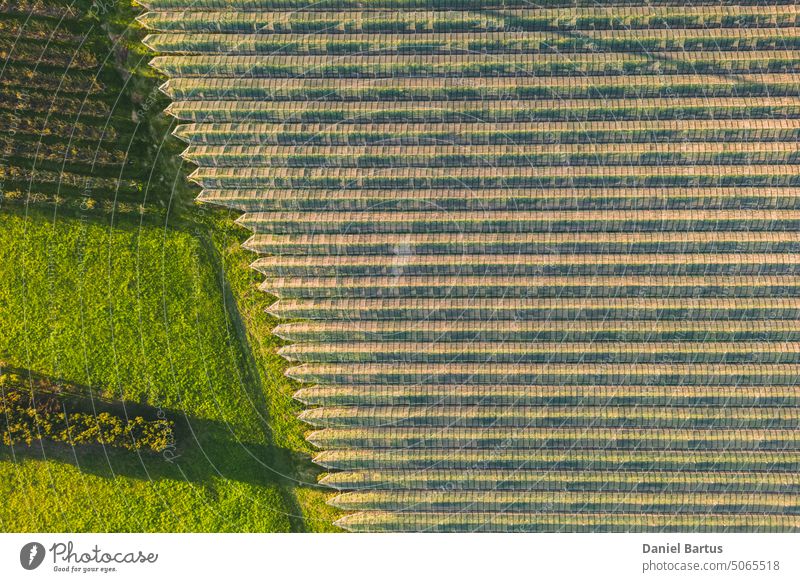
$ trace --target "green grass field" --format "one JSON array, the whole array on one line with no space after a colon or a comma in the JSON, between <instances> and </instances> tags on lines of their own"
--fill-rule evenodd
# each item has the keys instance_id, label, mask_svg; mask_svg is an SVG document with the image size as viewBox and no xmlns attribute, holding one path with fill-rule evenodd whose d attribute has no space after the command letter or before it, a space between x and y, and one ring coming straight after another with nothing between
<instances>
[{"instance_id":1,"label":"green grass field","mask_svg":"<svg viewBox=\"0 0 800 582\"><path fill-rule=\"evenodd\" d=\"M161 409L178 423L176 449L167 455L138 455L95 447L73 448L50 445L3 449L0 473L5 502L0 510L0 526L5 531L45 530L182 531L283 531L325 528L327 507L313 507L323 501L323 493L298 486L315 480L314 471L302 453L302 427L287 404L291 389L283 378L273 344L258 345L251 353L243 333L252 317L260 327L270 323L259 319L261 297L245 295L241 313L236 303L250 281L236 279L233 291L222 287L223 268L250 275L236 264L245 258L234 253L218 254L206 235L132 222L110 225L103 218L53 216L44 210L4 211L0 216L0 262L6 266L0 287L0 320L3 324L0 352L7 367L29 370L80 386L93 395Z\"/></svg>"}]
</instances>

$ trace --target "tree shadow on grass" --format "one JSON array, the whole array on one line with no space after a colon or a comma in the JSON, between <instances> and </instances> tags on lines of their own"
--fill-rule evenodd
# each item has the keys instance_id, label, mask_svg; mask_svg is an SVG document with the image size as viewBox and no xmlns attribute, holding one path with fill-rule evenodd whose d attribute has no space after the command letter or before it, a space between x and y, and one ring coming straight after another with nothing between
<instances>
[{"instance_id":1,"label":"tree shadow on grass","mask_svg":"<svg viewBox=\"0 0 800 582\"><path fill-rule=\"evenodd\" d=\"M68 412L109 413L123 417L143 416L146 420L165 418L174 422L174 431L168 447L160 453L144 450L133 452L117 448L83 444L73 446L44 440L32 444L0 445L0 460L12 461L33 460L47 460L71 464L84 472L107 478L118 476L147 480L173 479L197 483L207 483L220 478L246 483L252 485L294 487L299 485L314 486L321 471L306 455L262 443L244 442L237 438L229 426L222 422L190 417L179 411L159 409L148 405L87 397L87 387L60 384L59 396ZM46 377L31 374L25 378L35 378L34 391L44 391L47 385ZM14 370L27 375L28 371Z\"/></svg>"},{"instance_id":2,"label":"tree shadow on grass","mask_svg":"<svg viewBox=\"0 0 800 582\"><path fill-rule=\"evenodd\" d=\"M171 479L201 484L220 478L261 486L315 486L321 469L314 465L306 456L281 448L239 441L220 423L202 420L192 420L176 431L175 445L160 453L146 451L134 452L98 445L74 445L45 441L36 441L30 445L0 446L0 461L46 460L70 464L84 472L106 478L121 477L145 480Z\"/></svg>"}]
</instances>

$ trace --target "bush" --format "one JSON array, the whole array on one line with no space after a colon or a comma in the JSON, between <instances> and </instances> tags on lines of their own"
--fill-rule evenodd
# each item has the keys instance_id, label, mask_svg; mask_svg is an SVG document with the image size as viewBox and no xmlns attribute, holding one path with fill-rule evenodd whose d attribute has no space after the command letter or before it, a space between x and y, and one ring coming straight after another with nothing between
<instances>
[{"instance_id":1,"label":"bush","mask_svg":"<svg viewBox=\"0 0 800 582\"><path fill-rule=\"evenodd\" d=\"M174 422L165 419L147 420L140 416L129 419L107 412L95 414L67 411L65 401L56 394L44 393L33 394L23 388L16 375L0 376L0 433L4 445L24 444L30 445L37 440L47 440L75 445L86 444L100 444L132 451L145 450L160 452L173 444Z\"/></svg>"}]
</instances>

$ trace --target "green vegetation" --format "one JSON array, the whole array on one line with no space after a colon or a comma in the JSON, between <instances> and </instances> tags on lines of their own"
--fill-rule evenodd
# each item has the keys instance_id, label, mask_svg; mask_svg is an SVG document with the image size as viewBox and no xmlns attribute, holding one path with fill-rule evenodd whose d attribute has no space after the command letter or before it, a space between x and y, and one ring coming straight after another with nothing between
<instances>
[{"instance_id":1,"label":"green vegetation","mask_svg":"<svg viewBox=\"0 0 800 582\"><path fill-rule=\"evenodd\" d=\"M0 1L1 55L9 62L0 82L0 122L13 129L2 136L4 214L0 219L0 262L9 269L0 282L0 359L26 386L12 393L11 413L36 416L44 387L77 400L86 419L158 419L175 426L168 444L156 439L158 454L95 442L69 448L62 428L55 439L33 439L33 423L21 427L23 444L3 447L0 477L10 502L0 513L4 528L252 531L327 530L334 521L355 531L798 531L798 434L800 271L797 266L800 106L796 103L800 12L792 2L619 0L599 7L588 1L546 0L535 8L520 0L322 0L143 0L148 9L80 0L74 11L55 0ZM311 455L329 472L321 482L342 491L327 504Z\"/></svg>"},{"instance_id":2,"label":"green vegetation","mask_svg":"<svg viewBox=\"0 0 800 582\"><path fill-rule=\"evenodd\" d=\"M270 11L272 7L265 5L263 10L229 11L221 16L217 11L223 8L214 2L190 3L193 11L187 12L158 1L146 2L152 10L140 19L148 28L159 31L210 33L311 34L334 34L344 38L351 34L408 34L501 32L508 33L554 31L570 32L579 31L666 30L671 37L680 28L697 29L785 28L797 26L798 16L793 6L777 6L767 11L743 10L741 6L719 7L713 11L702 5L675 7L653 7L638 1L639 6L612 13L607 6L548 10L440 10L416 10L367 14L358 9L329 11L315 9L318 5L302 0L301 4L312 10Z\"/></svg>"},{"instance_id":3,"label":"green vegetation","mask_svg":"<svg viewBox=\"0 0 800 582\"><path fill-rule=\"evenodd\" d=\"M43 398L46 390L68 391L71 404L79 400L80 413L99 417L160 419L174 425L173 439L158 454L90 444L76 446L45 440L0 447L0 530L14 531L329 531L338 512L325 504L326 492L316 486L318 470L309 461L310 448L290 397L295 388L283 375L284 363L275 353L280 341L268 337L274 320L263 312L271 299L253 287L246 265L253 257L238 248L246 234L223 213L196 206L179 157L180 142L169 137L174 123L161 113L168 101L157 89L162 80L146 65L152 55L140 42L143 33L133 19L139 10L128 3L93 5L81 1L70 10L58 2L2 4L0 29L26 41L0 47L11 61L0 79L0 116L10 130L2 132L0 219L0 325L0 373L18 374L29 397ZM31 66L37 48L53 61ZM81 66L66 66L63 57L77 53ZM48 38L60 46L50 54L44 50Z\"/></svg>"},{"instance_id":4,"label":"green vegetation","mask_svg":"<svg viewBox=\"0 0 800 582\"><path fill-rule=\"evenodd\" d=\"M1 54L5 63L0 84L0 135L2 198L11 203L51 202L67 208L102 208L122 213L135 212L145 184L141 177L146 174L151 157L131 154L144 150L143 136L137 123L134 103L125 96L125 84L117 68L117 55L100 22L88 14L88 3L25 2L13 3L3 1L0 5Z\"/></svg>"},{"instance_id":5,"label":"green vegetation","mask_svg":"<svg viewBox=\"0 0 800 582\"><path fill-rule=\"evenodd\" d=\"M3 445L11 446L23 443L30 446L35 441L46 440L74 445L96 444L120 448L132 451L148 450L157 453L165 451L174 441L174 423L166 419L147 420L141 416L124 418L106 411L75 411L69 399L53 393L27 391L20 377L12 374L0 376L0 390L2 394L0 413L6 420L5 426L0 427Z\"/></svg>"},{"instance_id":6,"label":"green vegetation","mask_svg":"<svg viewBox=\"0 0 800 582\"><path fill-rule=\"evenodd\" d=\"M247 374L245 346L234 333L209 250L192 234L150 225L118 224L110 229L103 221L60 218L53 225L44 211L30 210L27 216L7 210L0 218L2 263L9 267L0 287L0 317L6 332L0 341L0 352L5 361L86 388L90 395L143 404L162 411L176 423L175 448L156 456L50 445L4 448L0 471L6 500L0 520L5 530L236 531L284 531L301 527L292 493L294 455L272 446L261 384Z\"/></svg>"}]
</instances>

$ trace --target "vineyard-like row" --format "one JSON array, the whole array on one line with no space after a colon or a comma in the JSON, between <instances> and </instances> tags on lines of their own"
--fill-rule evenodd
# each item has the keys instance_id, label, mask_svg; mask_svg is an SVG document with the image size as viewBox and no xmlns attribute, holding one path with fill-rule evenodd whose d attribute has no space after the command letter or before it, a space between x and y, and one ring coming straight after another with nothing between
<instances>
[{"instance_id":1,"label":"vineyard-like row","mask_svg":"<svg viewBox=\"0 0 800 582\"><path fill-rule=\"evenodd\" d=\"M763 510L751 513L741 507L738 513L721 515L708 511L686 510L680 513L677 505L668 512L661 514L650 513L641 509L627 514L609 510L599 513L581 511L576 513L562 512L552 513L546 510L536 513L521 513L509 511L499 511L487 512L464 510L449 513L439 512L418 512L413 508L406 512L362 511L348 515L336 522L342 527L355 532L460 532L464 533L489 532L523 533L560 532L580 533L589 531L606 533L639 532L661 533L670 532L723 532L735 533L768 532L777 533L797 530L798 516Z\"/></svg>"},{"instance_id":2,"label":"vineyard-like row","mask_svg":"<svg viewBox=\"0 0 800 582\"><path fill-rule=\"evenodd\" d=\"M375 469L426 470L434 469L467 471L471 469L482 470L595 471L601 470L610 472L631 471L654 473L661 471L709 472L714 471L730 472L755 471L795 474L800 457L795 449L790 452L772 451L664 451L570 450L518 450L496 447L484 450L366 449L337 449L323 451L315 458L316 462L333 470ZM397 520L402 521L403 516L399 515Z\"/></svg>"},{"instance_id":3,"label":"vineyard-like row","mask_svg":"<svg viewBox=\"0 0 800 582\"><path fill-rule=\"evenodd\" d=\"M580 196L580 190L542 199L521 189L503 199L500 192L483 200L471 199L467 193L459 199L459 190L448 191L414 190L415 194L429 192L429 199L412 196L407 199L386 199L380 195L387 191L377 191L375 196L334 197L334 191L323 190L293 199L278 196L266 198L262 190L249 190L256 193L250 198L243 192L228 196L217 190L204 190L199 200L251 212L323 210L341 212L377 210L430 211L434 210L503 212L508 211L588 211L599 210L614 211L637 210L782 210L797 209L797 197L785 194L774 197L764 193L738 196L733 188L727 195L693 196L677 190L662 197L638 196ZM419 239L420 233L407 242L414 247L408 253L441 254L457 249L467 254L475 252L487 253L554 252L547 249L559 248L563 253L572 249L595 253L614 252L624 248L625 242L609 245L583 244L576 238L549 246L542 242L542 251L534 251L537 247L524 241L484 243L473 238L462 238L457 241L438 240L426 241ZM277 240L266 235L258 235L247 242L249 249L267 253L276 253L279 247L284 254L312 254L310 248L327 248L331 254L380 254L393 243L370 239L366 234L363 242L338 239L333 243L321 241L294 243L289 240ZM749 241L744 238L728 237L723 241L694 245L688 242L682 246L678 242L666 239L650 240L650 244L630 244L630 252L676 252L683 247L688 252L714 252L715 248L726 251L766 249L771 252L788 251L795 247L789 240L779 239L769 243ZM710 188L693 190L714 191ZM329 191L331 198L323 198Z\"/></svg>"},{"instance_id":4,"label":"vineyard-like row","mask_svg":"<svg viewBox=\"0 0 800 582\"><path fill-rule=\"evenodd\" d=\"M0 125L4 130L0 143L3 161L0 165L0 199L14 203L44 202L87 210L95 207L100 200L109 205L112 197L127 209L140 189L141 163L139 156L127 157L136 134L131 102L120 98L124 88L116 63L110 39L85 2L69 3L36 0L0 3L0 59L3 63L0 79Z\"/></svg>"},{"instance_id":5,"label":"vineyard-like row","mask_svg":"<svg viewBox=\"0 0 800 582\"><path fill-rule=\"evenodd\" d=\"M577 449L630 450L783 450L800 445L800 438L792 429L741 429L733 437L720 431L698 429L690 430L659 427L658 433L645 428L561 427L527 427L521 428L498 427L482 428L443 428L433 433L427 428L329 428L313 432L308 437L311 442L322 448L388 448L431 449L448 448L471 449L489 449L500 446L510 449L562 449L568 447Z\"/></svg>"},{"instance_id":6,"label":"vineyard-like row","mask_svg":"<svg viewBox=\"0 0 800 582\"><path fill-rule=\"evenodd\" d=\"M726 343L706 342L677 346L673 343L647 342L572 343L568 342L483 342L476 340L463 342L418 343L395 341L389 341L376 346L373 342L355 343L308 343L280 348L279 353L287 360L301 362L393 362L399 359L406 362L433 363L463 362L486 363L655 363L744 363L767 364L800 363L799 344L790 342L768 345L764 342L732 342Z\"/></svg>"},{"instance_id":7,"label":"vineyard-like row","mask_svg":"<svg viewBox=\"0 0 800 582\"><path fill-rule=\"evenodd\" d=\"M604 50L637 52L642 51L736 51L785 50L800 48L800 31L785 27L777 35L772 29L757 29L746 32L740 29L696 30L679 30L667 38L658 31L644 30L587 31L579 37L572 37L553 32L499 33L464 33L457 35L434 33L420 39L401 34L351 34L344 38L336 34L321 34L305 37L282 34L263 36L240 34L154 34L145 38L144 42L155 51L179 54L200 54L204 53L286 55L414 55L437 54L452 55L477 53L514 54L539 53L543 54L592 53Z\"/></svg>"},{"instance_id":8,"label":"vineyard-like row","mask_svg":"<svg viewBox=\"0 0 800 582\"><path fill-rule=\"evenodd\" d=\"M758 276L758 282L750 286L735 277L679 277L645 276L633 277L567 276L563 277L509 276L365 276L354 277L279 277L266 279L262 285L262 290L285 299L340 298L355 299L396 298L411 296L419 298L529 298L697 298L720 297L745 298L762 297L792 297L800 290L800 282L794 277ZM682 332L674 335L673 339L690 341L702 337L703 331L696 331L695 335ZM536 337L553 337L555 341L563 341L564 332L541 335ZM754 339L768 340L769 337L754 331ZM621 335L611 334L607 337L636 337L632 332ZM317 332L322 340L325 336L327 328L322 328ZM426 331L407 331L408 336L416 333L426 336ZM738 332L736 338L747 339L748 335ZM430 341L438 341L438 336L427 334ZM368 339L381 339L379 332L375 336L369 335ZM470 337L483 337L476 332ZM509 337L516 337L509 330Z\"/></svg>"},{"instance_id":9,"label":"vineyard-like row","mask_svg":"<svg viewBox=\"0 0 800 582\"><path fill-rule=\"evenodd\" d=\"M797 474L781 473L750 474L741 472L720 473L656 472L649 475L635 472L620 472L612 474L602 472L530 471L476 470L466 475L456 471L430 469L426 471L374 471L329 473L323 480L324 484L339 489L432 489L445 490L452 488L457 490L548 491L610 491L669 492L686 491L731 493L736 492L800 493L800 478Z\"/></svg>"},{"instance_id":10,"label":"vineyard-like row","mask_svg":"<svg viewBox=\"0 0 800 582\"><path fill-rule=\"evenodd\" d=\"M218 10L201 10L200 6L192 5L190 10L159 9L143 14L138 20L148 29L170 32L278 34L414 34L480 32L511 33L544 31L647 30L660 30L671 37L677 29L735 29L768 28L779 34L783 29L800 27L800 10L792 2L782 6L772 2L764 6L718 5L713 7L684 5L668 7L641 6L627 9L618 7L551 9L524 9L482 10L399 11L349 10L329 11L307 10L237 11L235 6Z\"/></svg>"},{"instance_id":11,"label":"vineyard-like row","mask_svg":"<svg viewBox=\"0 0 800 582\"><path fill-rule=\"evenodd\" d=\"M800 72L800 59L795 51L760 51L741 56L723 56L713 53L699 53L691 59L681 52L660 52L660 59L635 54L537 55L534 60L524 54L506 58L485 54L449 56L445 59L438 55L352 56L343 61L327 57L263 56L191 56L157 57L151 61L151 65L166 75L186 77L205 77L213 73L216 77L325 78L381 78L437 76L441 78L500 77L599 76L620 75L723 74L790 74Z\"/></svg>"},{"instance_id":12,"label":"vineyard-like row","mask_svg":"<svg viewBox=\"0 0 800 582\"><path fill-rule=\"evenodd\" d=\"M678 386L629 384L624 386L564 385L517 386L504 384L491 386L413 385L374 385L367 388L356 385L320 386L302 388L295 393L296 398L310 405L333 406L447 406L474 405L507 406L633 406L637 405L686 407L723 406L731 407L796 406L800 401L800 397L793 386L761 386L745 388L738 386L712 385ZM338 478L335 473L325 478L336 483ZM469 475L461 475L460 480L468 479ZM647 475L640 475L641 480L646 480ZM611 480L615 475L605 475ZM654 467L654 473L661 470Z\"/></svg>"},{"instance_id":13,"label":"vineyard-like row","mask_svg":"<svg viewBox=\"0 0 800 582\"><path fill-rule=\"evenodd\" d=\"M531 4L525 0L329 0L144 0L141 4L149 8L163 10L176 8L214 10L227 9L289 11L322 11L334 9L345 10L351 8L372 10L391 9L422 10L426 9L449 10L499 10L518 7L527 7ZM600 11L593 0L542 0L536 5L543 8L570 7L568 14L584 13L584 7L590 7L590 11L612 15L616 13L641 12L641 6L648 6L647 12L654 12L659 6L676 7L685 5L677 0L617 0L608 10ZM750 6L761 4L760 0L698 0L690 5L702 9L709 6L713 7L713 11L729 12L734 5L741 13L746 15L753 12ZM775 6L794 5L793 0L775 0L770 3Z\"/></svg>"}]
</instances>

